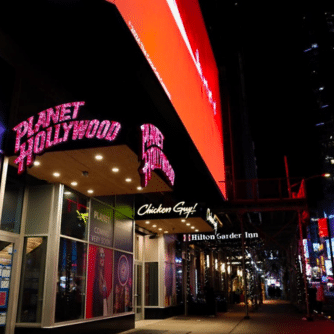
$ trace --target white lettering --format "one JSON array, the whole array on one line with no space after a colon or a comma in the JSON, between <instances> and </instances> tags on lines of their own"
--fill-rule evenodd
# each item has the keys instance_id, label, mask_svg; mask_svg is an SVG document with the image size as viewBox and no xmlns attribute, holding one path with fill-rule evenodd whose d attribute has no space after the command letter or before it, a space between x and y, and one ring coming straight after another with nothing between
<instances>
[{"instance_id":1,"label":"white lettering","mask_svg":"<svg viewBox=\"0 0 334 334\"><path fill-rule=\"evenodd\" d=\"M184 207L182 206L186 203L184 202L180 202L174 206L173 211L177 213L179 213L179 215L185 214L185 217L188 218L190 214L192 214L196 212L196 209L195 209L198 203L191 207Z\"/></svg>"},{"instance_id":2,"label":"white lettering","mask_svg":"<svg viewBox=\"0 0 334 334\"><path fill-rule=\"evenodd\" d=\"M167 214L173 212L177 213L181 216L183 216L187 218L192 214L196 212L197 203L193 206L185 207L185 202L178 202L173 208L171 207L163 207L161 203L158 207L154 207L153 204L145 204L138 209L137 212L138 215L142 216L150 214Z\"/></svg>"}]
</instances>

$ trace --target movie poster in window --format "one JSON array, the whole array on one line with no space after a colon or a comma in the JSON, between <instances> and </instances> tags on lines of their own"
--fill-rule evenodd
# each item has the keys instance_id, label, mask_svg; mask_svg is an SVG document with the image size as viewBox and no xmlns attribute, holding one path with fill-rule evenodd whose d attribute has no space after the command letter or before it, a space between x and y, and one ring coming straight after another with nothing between
<instances>
[{"instance_id":1,"label":"movie poster in window","mask_svg":"<svg viewBox=\"0 0 334 334\"><path fill-rule=\"evenodd\" d=\"M86 315L86 318L90 318L102 316L108 316L112 314L112 279L113 257L113 250L97 246L91 245L89 247L88 274L87 285Z\"/></svg>"},{"instance_id":2,"label":"movie poster in window","mask_svg":"<svg viewBox=\"0 0 334 334\"><path fill-rule=\"evenodd\" d=\"M91 204L90 225L90 237L89 235L90 242L103 246L110 247L112 246L113 228L113 220L114 210L108 206L96 201L92 200Z\"/></svg>"},{"instance_id":3,"label":"movie poster in window","mask_svg":"<svg viewBox=\"0 0 334 334\"><path fill-rule=\"evenodd\" d=\"M130 312L132 311L132 274L133 258L131 254L127 254L122 252L115 251L114 254L114 312L115 314L119 313Z\"/></svg>"}]
</instances>

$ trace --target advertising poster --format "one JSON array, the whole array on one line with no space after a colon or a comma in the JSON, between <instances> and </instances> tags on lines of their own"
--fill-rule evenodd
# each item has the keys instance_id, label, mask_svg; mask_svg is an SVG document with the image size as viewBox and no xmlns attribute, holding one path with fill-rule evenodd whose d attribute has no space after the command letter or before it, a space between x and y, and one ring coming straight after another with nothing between
<instances>
[{"instance_id":1,"label":"advertising poster","mask_svg":"<svg viewBox=\"0 0 334 334\"><path fill-rule=\"evenodd\" d=\"M114 314L119 313L128 312L132 311L132 268L133 264L132 255L116 251L114 253Z\"/></svg>"},{"instance_id":2,"label":"advertising poster","mask_svg":"<svg viewBox=\"0 0 334 334\"><path fill-rule=\"evenodd\" d=\"M90 242L92 242L103 246L112 247L113 227L113 209L108 206L96 201L92 200L91 208L90 223L90 238L89 236Z\"/></svg>"},{"instance_id":3,"label":"advertising poster","mask_svg":"<svg viewBox=\"0 0 334 334\"><path fill-rule=\"evenodd\" d=\"M112 314L112 285L113 251L99 246L90 245L89 250L88 270L87 285L86 315L86 318L89 318L101 316L107 316Z\"/></svg>"}]
</instances>

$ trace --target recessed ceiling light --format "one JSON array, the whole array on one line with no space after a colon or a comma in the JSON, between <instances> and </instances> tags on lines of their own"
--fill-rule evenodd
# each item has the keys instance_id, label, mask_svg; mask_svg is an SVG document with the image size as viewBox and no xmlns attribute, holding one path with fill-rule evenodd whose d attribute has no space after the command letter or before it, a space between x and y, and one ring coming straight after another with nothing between
<instances>
[{"instance_id":1,"label":"recessed ceiling light","mask_svg":"<svg viewBox=\"0 0 334 334\"><path fill-rule=\"evenodd\" d=\"M153 227L157 227L158 226L154 224Z\"/></svg>"},{"instance_id":2,"label":"recessed ceiling light","mask_svg":"<svg viewBox=\"0 0 334 334\"><path fill-rule=\"evenodd\" d=\"M127 182L131 182L133 180L130 178L126 178L125 181Z\"/></svg>"},{"instance_id":3,"label":"recessed ceiling light","mask_svg":"<svg viewBox=\"0 0 334 334\"><path fill-rule=\"evenodd\" d=\"M195 229L195 227L193 226L191 226L191 229Z\"/></svg>"},{"instance_id":4,"label":"recessed ceiling light","mask_svg":"<svg viewBox=\"0 0 334 334\"><path fill-rule=\"evenodd\" d=\"M164 231L164 233L168 233L168 231Z\"/></svg>"},{"instance_id":5,"label":"recessed ceiling light","mask_svg":"<svg viewBox=\"0 0 334 334\"><path fill-rule=\"evenodd\" d=\"M74 181L72 182L71 183L72 186L77 186L79 184L75 181Z\"/></svg>"},{"instance_id":6,"label":"recessed ceiling light","mask_svg":"<svg viewBox=\"0 0 334 334\"><path fill-rule=\"evenodd\" d=\"M111 171L115 173L119 172L119 168L118 167L114 167L110 170L113 170Z\"/></svg>"},{"instance_id":7,"label":"recessed ceiling light","mask_svg":"<svg viewBox=\"0 0 334 334\"><path fill-rule=\"evenodd\" d=\"M187 221L184 219L182 219L181 222L183 222L183 223Z\"/></svg>"},{"instance_id":8,"label":"recessed ceiling light","mask_svg":"<svg viewBox=\"0 0 334 334\"><path fill-rule=\"evenodd\" d=\"M60 175L60 173L58 172L54 172L53 175L55 177L59 177Z\"/></svg>"},{"instance_id":9,"label":"recessed ceiling light","mask_svg":"<svg viewBox=\"0 0 334 334\"><path fill-rule=\"evenodd\" d=\"M188 223L185 225L189 226L192 224Z\"/></svg>"},{"instance_id":10,"label":"recessed ceiling light","mask_svg":"<svg viewBox=\"0 0 334 334\"><path fill-rule=\"evenodd\" d=\"M95 156L95 159L99 161L103 159L103 156L99 154Z\"/></svg>"},{"instance_id":11,"label":"recessed ceiling light","mask_svg":"<svg viewBox=\"0 0 334 334\"><path fill-rule=\"evenodd\" d=\"M95 191L91 189L90 189L86 191L89 193L93 193Z\"/></svg>"},{"instance_id":12,"label":"recessed ceiling light","mask_svg":"<svg viewBox=\"0 0 334 334\"><path fill-rule=\"evenodd\" d=\"M161 231L163 229L161 228L157 229Z\"/></svg>"},{"instance_id":13,"label":"recessed ceiling light","mask_svg":"<svg viewBox=\"0 0 334 334\"><path fill-rule=\"evenodd\" d=\"M38 161L34 161L34 166L39 166L40 164L40 162Z\"/></svg>"},{"instance_id":14,"label":"recessed ceiling light","mask_svg":"<svg viewBox=\"0 0 334 334\"><path fill-rule=\"evenodd\" d=\"M199 232L198 228L197 230L196 228L195 232Z\"/></svg>"},{"instance_id":15,"label":"recessed ceiling light","mask_svg":"<svg viewBox=\"0 0 334 334\"><path fill-rule=\"evenodd\" d=\"M143 189L140 185L139 187L138 185L137 190L142 190Z\"/></svg>"},{"instance_id":16,"label":"recessed ceiling light","mask_svg":"<svg viewBox=\"0 0 334 334\"><path fill-rule=\"evenodd\" d=\"M148 221L146 221L145 224L150 224L150 222Z\"/></svg>"}]
</instances>

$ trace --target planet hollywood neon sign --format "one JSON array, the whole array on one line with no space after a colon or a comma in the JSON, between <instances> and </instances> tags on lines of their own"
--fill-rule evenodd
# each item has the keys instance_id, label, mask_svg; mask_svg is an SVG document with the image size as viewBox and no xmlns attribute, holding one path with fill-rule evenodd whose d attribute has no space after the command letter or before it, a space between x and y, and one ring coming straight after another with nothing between
<instances>
[{"instance_id":1,"label":"planet hollywood neon sign","mask_svg":"<svg viewBox=\"0 0 334 334\"><path fill-rule=\"evenodd\" d=\"M12 130L16 132L15 147L14 153L19 154L14 162L18 167L18 174L25 172L26 168L32 166L36 155L40 155L50 148L66 142L80 140L84 138L91 139L97 139L111 141L115 140L119 132L121 127L120 123L108 120L100 121L96 119L90 120L77 120L80 107L84 106L85 102L81 101L62 104L39 112L37 117L33 116L15 126Z\"/></svg>"},{"instance_id":2,"label":"planet hollywood neon sign","mask_svg":"<svg viewBox=\"0 0 334 334\"><path fill-rule=\"evenodd\" d=\"M163 151L163 146L164 136L158 128L151 124L144 124L141 126L142 138L142 158L143 164L139 171L142 176L142 186L146 187L148 183L151 179L153 170L161 170L168 180L171 185L174 185L175 177L175 173L172 167Z\"/></svg>"}]
</instances>

